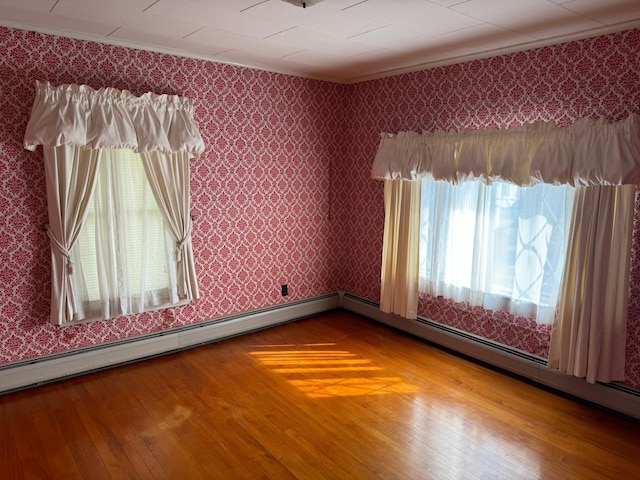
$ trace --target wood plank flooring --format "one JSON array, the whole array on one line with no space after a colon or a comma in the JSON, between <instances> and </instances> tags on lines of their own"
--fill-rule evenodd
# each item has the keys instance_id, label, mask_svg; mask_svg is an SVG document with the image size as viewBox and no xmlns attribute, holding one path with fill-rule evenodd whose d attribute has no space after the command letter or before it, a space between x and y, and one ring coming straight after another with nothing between
<instances>
[{"instance_id":1,"label":"wood plank flooring","mask_svg":"<svg viewBox=\"0 0 640 480\"><path fill-rule=\"evenodd\" d=\"M338 311L202 347L6 395L0 397L0 477L4 479L41 478L64 479L404 479L628 479L640 477L640 424L575 402L449 354L410 337L346 312Z\"/></svg>"}]
</instances>

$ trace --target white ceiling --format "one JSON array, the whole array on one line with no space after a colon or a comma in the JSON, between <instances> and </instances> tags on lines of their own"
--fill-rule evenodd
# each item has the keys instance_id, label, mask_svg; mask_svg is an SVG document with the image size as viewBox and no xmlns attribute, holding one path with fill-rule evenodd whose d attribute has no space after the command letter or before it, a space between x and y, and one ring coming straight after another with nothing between
<instances>
[{"instance_id":1,"label":"white ceiling","mask_svg":"<svg viewBox=\"0 0 640 480\"><path fill-rule=\"evenodd\" d=\"M10 26L247 66L295 75L347 83L545 45L617 31L640 26L640 0L325 0L304 9L281 0L0 0L0 24Z\"/></svg>"}]
</instances>

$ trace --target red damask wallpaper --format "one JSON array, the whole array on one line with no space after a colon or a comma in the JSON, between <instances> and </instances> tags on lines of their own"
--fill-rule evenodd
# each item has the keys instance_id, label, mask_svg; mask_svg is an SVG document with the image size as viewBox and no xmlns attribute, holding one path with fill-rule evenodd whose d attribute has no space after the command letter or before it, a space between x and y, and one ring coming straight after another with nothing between
<instances>
[{"instance_id":1,"label":"red damask wallpaper","mask_svg":"<svg viewBox=\"0 0 640 480\"><path fill-rule=\"evenodd\" d=\"M640 113L640 29L631 31L402 75L354 85L349 92L349 129L347 139L350 158L336 175L342 179L336 192L336 204L349 206L340 210L340 221L344 235L339 245L344 254L345 269L339 283L348 292L375 301L379 298L380 259L384 216L382 183L370 181L370 170L381 132L436 130L459 130L467 128L506 127L543 120L565 126L583 117L605 117L612 121L626 118L631 112ZM515 318L503 312L493 312L423 295L419 304L419 314L443 323L546 358L548 354L550 329L525 318ZM640 227L640 201L636 207L636 224L632 265L627 352L627 383L640 388Z\"/></svg>"},{"instance_id":2,"label":"red damask wallpaper","mask_svg":"<svg viewBox=\"0 0 640 480\"><path fill-rule=\"evenodd\" d=\"M334 239L339 229L332 218L333 165L344 155L344 86L214 63L4 28L0 28L0 223L0 363L30 358L302 299L335 292L338 264L334 256ZM34 153L22 149L22 140L34 96L35 79L60 83L85 83L95 88L111 86L141 94L148 91L189 96L194 101L196 118L207 146L205 153L191 162L192 213L195 217L193 239L201 297L186 307L60 329L48 324L50 277L49 245L42 227L47 222L46 199L41 147ZM290 295L283 299L280 294L280 285L287 282Z\"/></svg>"},{"instance_id":3,"label":"red damask wallpaper","mask_svg":"<svg viewBox=\"0 0 640 480\"><path fill-rule=\"evenodd\" d=\"M378 302L383 216L382 184L369 178L380 131L501 127L543 120L565 125L585 116L604 116L614 121L640 111L640 30L636 30L352 85L340 85L249 69L0 27L0 283L0 364L128 337L341 290ZM22 148L22 138L33 99L35 79L61 83L85 83L93 87L112 86L139 94L149 91L187 96L195 100L196 118L208 149L192 163L192 212L195 217L193 239L202 297L186 307L60 329L48 324L49 294L49 247L42 226L47 220L41 150L31 154ZM421 315L544 357L548 351L549 330L524 319L425 297L419 302ZM640 388L640 232L635 230L627 362L628 384ZM289 283L290 295L282 300L279 284Z\"/></svg>"}]
</instances>

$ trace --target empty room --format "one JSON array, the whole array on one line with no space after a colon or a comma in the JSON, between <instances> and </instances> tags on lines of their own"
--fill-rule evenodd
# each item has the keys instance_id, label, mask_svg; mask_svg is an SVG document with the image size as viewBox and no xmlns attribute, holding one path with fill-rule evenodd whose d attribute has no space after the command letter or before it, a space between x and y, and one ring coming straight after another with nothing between
<instances>
[{"instance_id":1,"label":"empty room","mask_svg":"<svg viewBox=\"0 0 640 480\"><path fill-rule=\"evenodd\" d=\"M640 3L635 0L211 0L0 0L0 466L3 478L173 478L434 479L635 478L640 468L640 196Z\"/></svg>"}]
</instances>

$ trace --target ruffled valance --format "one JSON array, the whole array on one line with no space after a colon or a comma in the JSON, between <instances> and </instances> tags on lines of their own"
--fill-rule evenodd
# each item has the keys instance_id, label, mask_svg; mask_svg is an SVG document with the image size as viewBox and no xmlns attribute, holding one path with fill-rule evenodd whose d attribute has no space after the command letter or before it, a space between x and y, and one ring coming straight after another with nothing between
<instances>
[{"instance_id":1,"label":"ruffled valance","mask_svg":"<svg viewBox=\"0 0 640 480\"><path fill-rule=\"evenodd\" d=\"M104 88L97 90L85 85L62 85L55 87L48 82L36 82L36 95L24 139L24 148L34 151L38 145L58 146L65 145L84 147L90 149L103 149L128 148L139 153L157 151L168 153L184 151L195 157L204 151L204 143L193 117L193 105L190 99L173 95L158 95L150 92L138 97L127 91L123 91L113 88Z\"/></svg>"},{"instance_id":2,"label":"ruffled valance","mask_svg":"<svg viewBox=\"0 0 640 480\"><path fill-rule=\"evenodd\" d=\"M640 116L632 114L625 120L615 123L608 123L604 120L582 119L570 126L561 128L549 123L538 123L507 129L466 130L454 133L438 132L383 134L372 169L372 177L376 179L396 179L413 180L429 178L457 183L477 178L488 183L497 180L507 181L521 186L539 183L568 184L575 186L640 184Z\"/></svg>"}]
</instances>

